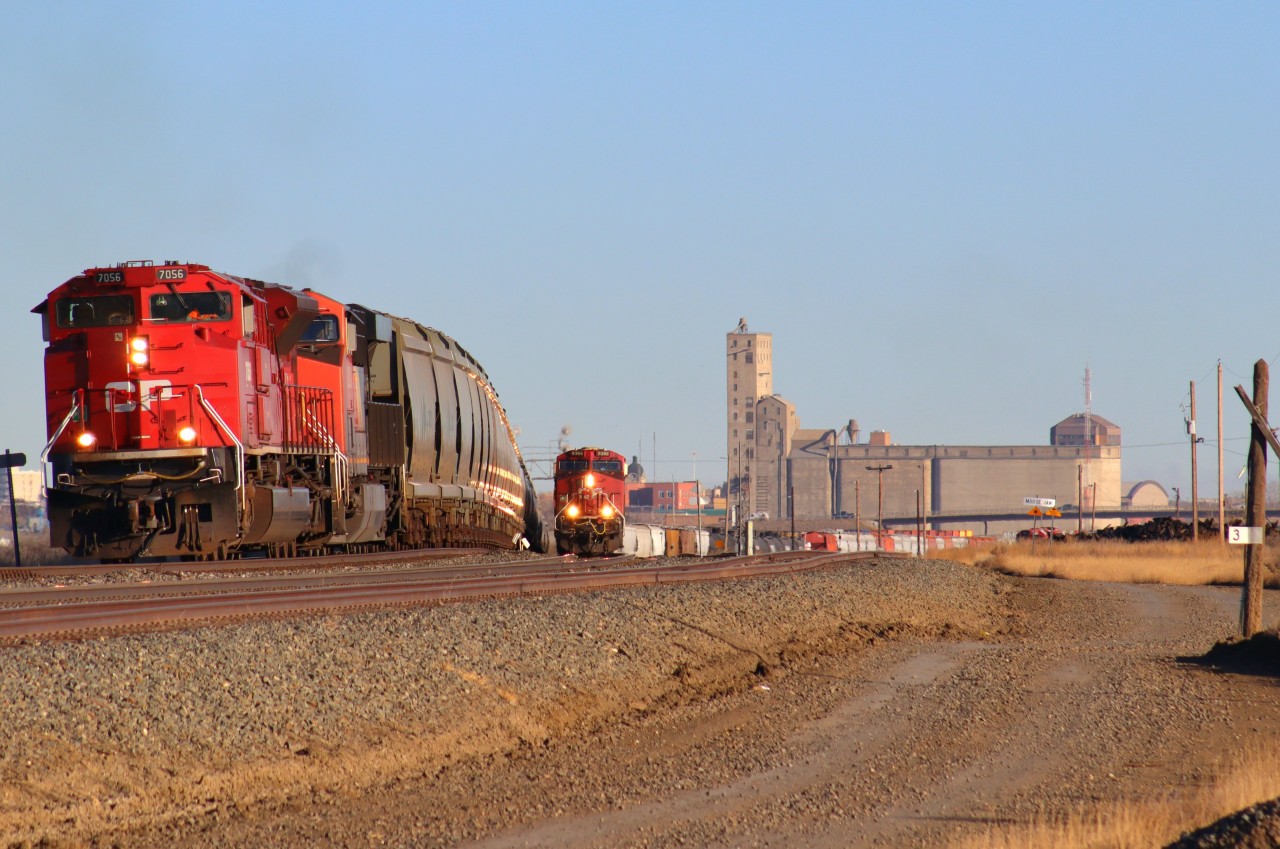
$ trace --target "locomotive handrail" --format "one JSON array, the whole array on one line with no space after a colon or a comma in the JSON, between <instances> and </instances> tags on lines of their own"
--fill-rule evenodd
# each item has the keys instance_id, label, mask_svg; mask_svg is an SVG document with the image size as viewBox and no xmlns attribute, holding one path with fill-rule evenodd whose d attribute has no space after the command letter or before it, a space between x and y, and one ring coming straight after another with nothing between
<instances>
[{"instance_id":1,"label":"locomotive handrail","mask_svg":"<svg viewBox=\"0 0 1280 849\"><path fill-rule=\"evenodd\" d=\"M349 460L339 447L336 441L321 422L317 421L315 415L309 411L305 413L308 424L332 450L335 458L335 494L340 505L345 505L345 483Z\"/></svg>"},{"instance_id":2,"label":"locomotive handrail","mask_svg":"<svg viewBox=\"0 0 1280 849\"><path fill-rule=\"evenodd\" d=\"M42 497L47 495L47 468L47 458L53 446L80 408L79 398L83 390L77 389L72 394L72 407L40 454Z\"/></svg>"},{"instance_id":3,"label":"locomotive handrail","mask_svg":"<svg viewBox=\"0 0 1280 849\"><path fill-rule=\"evenodd\" d=\"M299 434L297 444L306 445L309 440L306 434L316 437L321 445L331 451L334 458L334 494L340 505L346 505L346 477L350 459L342 451L331 431L333 424L333 402L331 389L320 387L286 384L282 388L296 397L299 403L299 420L304 432ZM285 431L286 444L292 444L294 440L293 427L286 422ZM316 412L317 408L324 411L324 416Z\"/></svg>"},{"instance_id":4,"label":"locomotive handrail","mask_svg":"<svg viewBox=\"0 0 1280 849\"><path fill-rule=\"evenodd\" d=\"M200 403L210 417L226 434L235 445L238 473L236 484L236 490L242 516L247 514L247 505L245 484L245 454L243 445L234 433L203 395L202 387L198 384L190 384L196 393Z\"/></svg>"}]
</instances>

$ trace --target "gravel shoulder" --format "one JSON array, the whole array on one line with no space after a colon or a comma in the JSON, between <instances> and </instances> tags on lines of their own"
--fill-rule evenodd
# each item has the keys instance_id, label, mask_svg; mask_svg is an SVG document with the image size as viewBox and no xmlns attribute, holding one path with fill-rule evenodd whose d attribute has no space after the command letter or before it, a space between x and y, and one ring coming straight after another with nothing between
<instances>
[{"instance_id":1,"label":"gravel shoulder","mask_svg":"<svg viewBox=\"0 0 1280 849\"><path fill-rule=\"evenodd\" d=\"M1239 590L1073 583L1009 578L941 561L885 560L800 576L521 599L413 610L261 623L70 644L34 644L0 651L0 674L7 685L0 721L16 732L0 746L0 830L10 845L79 846L365 845L410 846L942 846L991 822L1023 821L1095 801L1165 793L1205 780L1218 757L1242 736L1280 736L1267 680L1217 674L1177 662L1233 632Z\"/></svg>"}]
</instances>

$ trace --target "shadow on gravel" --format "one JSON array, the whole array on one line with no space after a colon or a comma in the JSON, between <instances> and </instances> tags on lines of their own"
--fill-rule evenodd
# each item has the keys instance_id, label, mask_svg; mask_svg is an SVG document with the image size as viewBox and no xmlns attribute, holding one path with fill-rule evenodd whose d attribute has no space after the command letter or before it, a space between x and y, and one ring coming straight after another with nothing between
<instances>
[{"instance_id":1,"label":"shadow on gravel","mask_svg":"<svg viewBox=\"0 0 1280 849\"><path fill-rule=\"evenodd\" d=\"M1262 632L1246 640L1230 640L1217 643L1205 655L1177 657L1178 662L1197 665L1223 672L1280 678L1280 635L1274 632Z\"/></svg>"}]
</instances>

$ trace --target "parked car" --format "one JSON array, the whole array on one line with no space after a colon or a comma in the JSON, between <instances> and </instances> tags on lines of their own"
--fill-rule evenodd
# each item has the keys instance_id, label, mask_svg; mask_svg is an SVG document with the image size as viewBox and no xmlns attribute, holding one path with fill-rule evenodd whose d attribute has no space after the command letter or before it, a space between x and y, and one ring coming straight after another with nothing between
<instances>
[{"instance_id":1,"label":"parked car","mask_svg":"<svg viewBox=\"0 0 1280 849\"><path fill-rule=\"evenodd\" d=\"M1016 536L1017 539L1041 539L1066 540L1066 533L1060 529L1053 527L1036 527L1019 531Z\"/></svg>"}]
</instances>

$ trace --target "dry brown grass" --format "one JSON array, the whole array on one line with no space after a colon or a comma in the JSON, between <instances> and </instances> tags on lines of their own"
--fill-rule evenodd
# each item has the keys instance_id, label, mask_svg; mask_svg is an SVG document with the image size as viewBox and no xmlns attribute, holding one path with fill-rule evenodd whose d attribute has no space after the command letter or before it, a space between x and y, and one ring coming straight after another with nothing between
<instances>
[{"instance_id":1,"label":"dry brown grass","mask_svg":"<svg viewBox=\"0 0 1280 849\"><path fill-rule=\"evenodd\" d=\"M1168 844L1186 832L1193 831L1227 815L1280 795L1280 748L1270 745L1247 750L1224 767L1212 783L1157 800L1138 800L1091 809L1055 822L1040 822L1009 828L997 828L955 844L955 849L1122 849L1147 849Z\"/></svg>"},{"instance_id":2,"label":"dry brown grass","mask_svg":"<svg viewBox=\"0 0 1280 849\"><path fill-rule=\"evenodd\" d=\"M935 553L931 556L968 563L1013 575L1097 581L1191 585L1214 584L1240 584L1243 576L1243 547L1224 544L1215 540L1132 543L1110 540L1088 541L1022 541ZM1280 581L1267 570L1267 586L1280 586ZM1265 563L1275 563L1275 552L1266 548Z\"/></svg>"},{"instance_id":3,"label":"dry brown grass","mask_svg":"<svg viewBox=\"0 0 1280 849\"><path fill-rule=\"evenodd\" d=\"M1223 768L1210 785L1158 800L1139 800L1084 810L1065 819L991 831L958 844L959 849L1136 849L1168 844L1183 834L1255 803L1280 796L1280 747L1249 750ZM1052 577L1076 580L1192 585L1241 583L1243 572L1243 549L1216 541L1131 543L1116 541L1019 542L939 553L938 556L1014 575ZM1268 569L1267 586L1280 586L1280 579ZM1276 552L1268 547L1264 563L1275 563Z\"/></svg>"},{"instance_id":4,"label":"dry brown grass","mask_svg":"<svg viewBox=\"0 0 1280 849\"><path fill-rule=\"evenodd\" d=\"M51 565L77 562L63 549L50 547L48 532L32 533L25 531L19 531L19 546L23 567ZM0 549L0 567L12 567L15 561L15 552L11 545Z\"/></svg>"}]
</instances>

